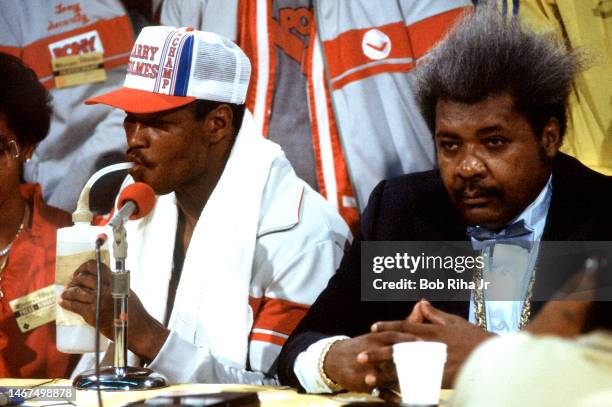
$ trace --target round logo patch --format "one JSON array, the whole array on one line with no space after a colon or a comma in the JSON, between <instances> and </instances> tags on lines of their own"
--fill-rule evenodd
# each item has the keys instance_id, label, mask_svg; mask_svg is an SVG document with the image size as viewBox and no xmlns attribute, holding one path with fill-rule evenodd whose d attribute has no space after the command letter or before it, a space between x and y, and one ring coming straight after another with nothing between
<instances>
[{"instance_id":1,"label":"round logo patch","mask_svg":"<svg viewBox=\"0 0 612 407\"><path fill-rule=\"evenodd\" d=\"M362 48L365 55L372 60L378 60L386 58L390 53L392 44L390 38L384 33L377 29L371 29L365 33L362 42Z\"/></svg>"}]
</instances>

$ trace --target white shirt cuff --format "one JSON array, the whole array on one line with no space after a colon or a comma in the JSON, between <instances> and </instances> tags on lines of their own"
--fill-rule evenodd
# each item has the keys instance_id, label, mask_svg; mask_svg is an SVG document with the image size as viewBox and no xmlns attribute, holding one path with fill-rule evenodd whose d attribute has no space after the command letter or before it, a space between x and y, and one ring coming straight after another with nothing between
<instances>
[{"instance_id":1,"label":"white shirt cuff","mask_svg":"<svg viewBox=\"0 0 612 407\"><path fill-rule=\"evenodd\" d=\"M202 362L198 356L198 347L179 336L176 332L171 330L169 335L154 360L146 366L151 369L164 375L171 384L186 383L193 381L192 375L197 369L197 364Z\"/></svg>"},{"instance_id":2,"label":"white shirt cuff","mask_svg":"<svg viewBox=\"0 0 612 407\"><path fill-rule=\"evenodd\" d=\"M309 393L332 393L333 391L326 384L319 372L318 365L321 355L328 343L340 339L349 339L349 337L340 335L322 339L312 344L304 351L300 353L296 359L294 366L294 371L302 387Z\"/></svg>"}]
</instances>

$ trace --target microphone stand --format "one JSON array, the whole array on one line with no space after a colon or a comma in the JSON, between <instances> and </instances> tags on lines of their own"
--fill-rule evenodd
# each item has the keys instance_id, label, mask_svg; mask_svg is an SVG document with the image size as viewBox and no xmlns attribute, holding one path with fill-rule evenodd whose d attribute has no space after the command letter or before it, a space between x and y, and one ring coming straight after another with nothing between
<instances>
[{"instance_id":1,"label":"microphone stand","mask_svg":"<svg viewBox=\"0 0 612 407\"><path fill-rule=\"evenodd\" d=\"M125 260L127 256L127 247L126 232L123 219L113 225L113 252L115 259L115 267L111 274L111 290L114 306L114 366L100 368L99 376L95 371L88 371L81 374L74 379L73 386L78 389L99 389L107 391L142 390L166 387L167 383L164 377L148 368L134 367L127 366L128 320L128 301L130 289L130 273L125 267Z\"/></svg>"}]
</instances>

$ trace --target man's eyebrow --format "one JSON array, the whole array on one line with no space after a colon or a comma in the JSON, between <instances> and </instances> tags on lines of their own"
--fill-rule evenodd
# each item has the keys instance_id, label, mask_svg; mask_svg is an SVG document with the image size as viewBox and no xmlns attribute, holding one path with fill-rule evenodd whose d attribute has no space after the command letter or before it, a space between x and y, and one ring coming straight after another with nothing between
<instances>
[{"instance_id":1,"label":"man's eyebrow","mask_svg":"<svg viewBox=\"0 0 612 407\"><path fill-rule=\"evenodd\" d=\"M458 139L460 138L459 135L453 132L452 132L441 130L442 131L438 131L435 135L435 137L442 137L449 138Z\"/></svg>"},{"instance_id":2,"label":"man's eyebrow","mask_svg":"<svg viewBox=\"0 0 612 407\"><path fill-rule=\"evenodd\" d=\"M128 117L139 120L143 121L147 121L156 120L158 116L152 113L149 114L145 113L132 113L126 112L126 117Z\"/></svg>"},{"instance_id":3,"label":"man's eyebrow","mask_svg":"<svg viewBox=\"0 0 612 407\"><path fill-rule=\"evenodd\" d=\"M504 129L502 126L498 125L492 125L494 126L490 126L479 129L476 131L477 136L487 135L491 133L498 132Z\"/></svg>"}]
</instances>

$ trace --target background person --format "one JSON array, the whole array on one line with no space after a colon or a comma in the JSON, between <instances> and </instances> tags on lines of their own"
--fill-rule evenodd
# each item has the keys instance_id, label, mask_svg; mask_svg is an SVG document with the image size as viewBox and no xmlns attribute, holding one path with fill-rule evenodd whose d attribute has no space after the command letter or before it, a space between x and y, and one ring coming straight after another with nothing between
<instances>
[{"instance_id":1,"label":"background person","mask_svg":"<svg viewBox=\"0 0 612 407\"><path fill-rule=\"evenodd\" d=\"M487 341L473 351L457 377L451 405L458 407L499 406L535 406L542 407L551 406L598 407L610 406L612 400L612 301L572 301L567 299L561 301L549 302L533 322L528 331L520 334L501 336ZM607 266L603 264L592 280L597 281L599 287L612 288L612 275L609 262ZM559 337L550 327L551 323L561 324L564 337ZM602 258L599 263L610 261Z\"/></svg>"},{"instance_id":2,"label":"background person","mask_svg":"<svg viewBox=\"0 0 612 407\"><path fill-rule=\"evenodd\" d=\"M121 86L125 69L134 40L134 36L128 16L120 0L8 0L0 2L0 51L19 57L35 71L40 82L53 97L54 105L48 136L36 148L24 168L25 181L40 183L46 203L71 212L75 209L79 194L90 175L99 169L116 162L125 161L125 143L121 129L123 117L121 112L101 106L89 108L83 105L84 100ZM99 210L108 210L112 205L113 194L99 188L105 186L114 192L111 176L103 180L93 192L92 203Z\"/></svg>"},{"instance_id":3,"label":"background person","mask_svg":"<svg viewBox=\"0 0 612 407\"><path fill-rule=\"evenodd\" d=\"M35 147L48 133L51 111L48 93L38 81L34 72L15 57L0 52L0 296L0 377L23 378L61 378L69 375L76 361L74 355L61 354L55 347L55 296L53 287L55 274L56 229L70 224L69 214L43 203L40 185L22 183L23 162L30 157ZM34 305L39 309L32 311L24 311ZM26 314L15 317L21 310Z\"/></svg>"}]
</instances>

